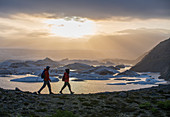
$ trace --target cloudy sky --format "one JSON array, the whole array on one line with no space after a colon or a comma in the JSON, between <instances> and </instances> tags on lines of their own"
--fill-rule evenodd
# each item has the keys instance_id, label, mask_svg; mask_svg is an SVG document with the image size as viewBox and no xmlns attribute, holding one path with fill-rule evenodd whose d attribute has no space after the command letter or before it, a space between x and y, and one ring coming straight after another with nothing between
<instances>
[{"instance_id":1,"label":"cloudy sky","mask_svg":"<svg viewBox=\"0 0 170 117\"><path fill-rule=\"evenodd\" d=\"M33 49L56 50L90 50L102 52L100 53L107 58L121 58L132 59L137 57L148 51L161 41L170 38L170 0L59 0L0 0L0 48L16 48Z\"/></svg>"}]
</instances>

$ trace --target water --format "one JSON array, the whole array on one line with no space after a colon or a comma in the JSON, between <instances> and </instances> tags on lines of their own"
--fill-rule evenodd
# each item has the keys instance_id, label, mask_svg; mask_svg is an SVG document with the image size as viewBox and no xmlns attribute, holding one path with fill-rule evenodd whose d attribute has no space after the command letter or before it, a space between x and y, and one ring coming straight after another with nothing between
<instances>
[{"instance_id":1,"label":"water","mask_svg":"<svg viewBox=\"0 0 170 117\"><path fill-rule=\"evenodd\" d=\"M70 81L71 86L73 91L77 94L86 94L93 93L106 92L121 91L125 91L135 89L146 88L154 86L157 86L155 85L144 85L136 84L118 85L107 85L107 83L123 83L132 82L130 81L118 80L114 80L114 78L113 78L109 80L88 80L80 82L76 81ZM25 77L28 75L13 75L9 77L0 77L0 86L1 88L10 89L14 89L17 87L23 91L26 91L35 92L39 90L43 84L42 82L38 83L32 83L14 82L9 81L12 79ZM51 83L52 89L53 92L57 94L60 90L62 87L64 83L60 80L59 82L53 82ZM160 75L157 73L147 73L150 75L155 78L156 78ZM42 92L42 94L48 94L48 88L46 87ZM63 93L69 94L68 88L67 86L63 91ZM135 80L138 81L143 81L147 78L141 78L141 80ZM167 83L165 82L160 82L156 84ZM128 78L128 77L121 77L124 78ZM133 77L133 78L139 78L137 77ZM132 79L132 77L129 77L131 79ZM72 79L74 78L70 78L70 80Z\"/></svg>"}]
</instances>

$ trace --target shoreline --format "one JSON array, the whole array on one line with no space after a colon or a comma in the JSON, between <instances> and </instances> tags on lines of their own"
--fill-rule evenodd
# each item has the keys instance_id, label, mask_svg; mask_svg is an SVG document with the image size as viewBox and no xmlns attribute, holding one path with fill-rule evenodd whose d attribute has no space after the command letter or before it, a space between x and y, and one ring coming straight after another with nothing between
<instances>
[{"instance_id":1,"label":"shoreline","mask_svg":"<svg viewBox=\"0 0 170 117\"><path fill-rule=\"evenodd\" d=\"M8 117L17 116L35 116L39 117L44 116L49 116L56 113L59 110L65 112L69 111L73 114L81 117L90 116L88 117L106 116L110 116L114 117L121 116L153 116L158 115L164 117L170 116L170 112L168 111L170 108L170 84L161 84L161 85L148 88L133 90L127 91L109 92L90 94L72 94L74 95L66 94L51 94L53 95L45 94L41 94L39 95L35 93L28 92L23 92L16 88L16 90L9 90L0 88L0 116L10 116Z\"/></svg>"}]
</instances>

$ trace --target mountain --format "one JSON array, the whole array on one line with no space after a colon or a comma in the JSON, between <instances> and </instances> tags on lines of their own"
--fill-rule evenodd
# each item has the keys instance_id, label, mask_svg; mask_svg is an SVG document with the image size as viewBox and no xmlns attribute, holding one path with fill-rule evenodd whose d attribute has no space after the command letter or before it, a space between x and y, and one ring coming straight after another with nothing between
<instances>
[{"instance_id":1,"label":"mountain","mask_svg":"<svg viewBox=\"0 0 170 117\"><path fill-rule=\"evenodd\" d=\"M167 67L162 73L161 71L161 76L158 78L160 78L170 81L170 64L169 67Z\"/></svg>"},{"instance_id":2,"label":"mountain","mask_svg":"<svg viewBox=\"0 0 170 117\"><path fill-rule=\"evenodd\" d=\"M133 66L134 65L141 61L148 53L149 52L147 52L143 54L134 60L132 62Z\"/></svg>"},{"instance_id":3,"label":"mountain","mask_svg":"<svg viewBox=\"0 0 170 117\"><path fill-rule=\"evenodd\" d=\"M148 53L143 59L134 66L131 69L131 70L141 72L161 72L162 75L163 73L165 77L165 72L167 75L170 71L170 69L168 72L167 68L168 70L170 66L170 38L161 42Z\"/></svg>"},{"instance_id":4,"label":"mountain","mask_svg":"<svg viewBox=\"0 0 170 117\"><path fill-rule=\"evenodd\" d=\"M141 61L148 53L147 52L143 54L137 58L132 60L124 59L117 58L113 59L104 59L100 62L108 63L112 63L113 65L113 63L118 65L119 64L130 64L134 65Z\"/></svg>"},{"instance_id":5,"label":"mountain","mask_svg":"<svg viewBox=\"0 0 170 117\"><path fill-rule=\"evenodd\" d=\"M43 66L41 65L46 66L53 66L54 67L59 66L59 63L55 61L54 61L51 59L47 57L45 59L41 60L37 60L34 64L38 65L39 66Z\"/></svg>"}]
</instances>

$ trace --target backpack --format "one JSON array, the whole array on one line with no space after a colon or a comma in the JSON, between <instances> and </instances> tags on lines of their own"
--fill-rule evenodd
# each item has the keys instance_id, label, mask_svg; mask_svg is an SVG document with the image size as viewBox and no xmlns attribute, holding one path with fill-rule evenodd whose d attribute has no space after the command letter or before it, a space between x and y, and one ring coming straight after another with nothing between
<instances>
[{"instance_id":1,"label":"backpack","mask_svg":"<svg viewBox=\"0 0 170 117\"><path fill-rule=\"evenodd\" d=\"M45 77L45 69L41 74L41 78L44 79Z\"/></svg>"}]
</instances>

